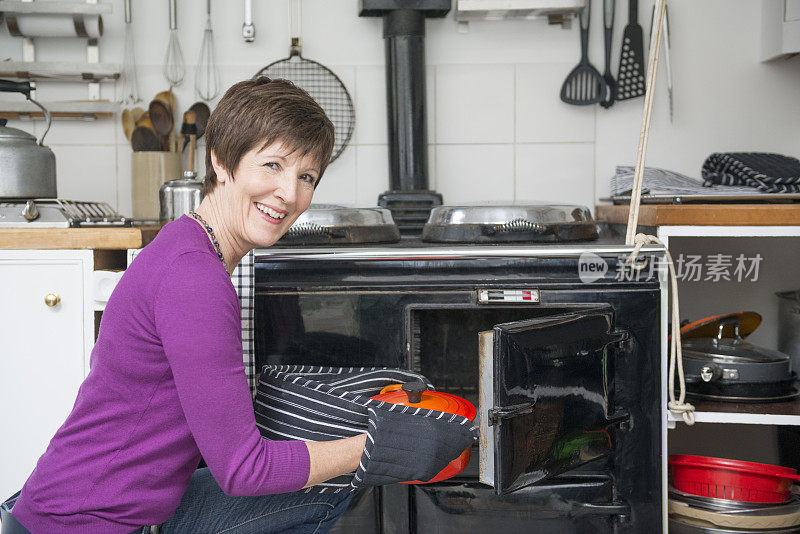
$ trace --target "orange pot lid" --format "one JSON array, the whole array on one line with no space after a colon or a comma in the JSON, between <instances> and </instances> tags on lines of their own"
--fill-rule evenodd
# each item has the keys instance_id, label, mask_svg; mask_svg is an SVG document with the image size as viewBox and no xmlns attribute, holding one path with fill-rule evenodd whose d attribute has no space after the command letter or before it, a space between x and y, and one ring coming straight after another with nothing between
<instances>
[{"instance_id":1,"label":"orange pot lid","mask_svg":"<svg viewBox=\"0 0 800 534\"><path fill-rule=\"evenodd\" d=\"M429 409L463 416L470 420L475 418L477 411L473 404L458 396L442 392L426 390L421 383L410 383L414 385L406 384L389 385L383 389L381 394L371 397L373 399L416 408ZM416 387L420 397L418 402L411 402L415 397L415 391L403 391L403 386L412 388Z\"/></svg>"},{"instance_id":2,"label":"orange pot lid","mask_svg":"<svg viewBox=\"0 0 800 534\"><path fill-rule=\"evenodd\" d=\"M741 338L745 338L758 328L762 320L761 315L756 312L748 311L741 311L731 313L713 316L701 319L684 326L680 330L682 339L707 338L712 338L717 337L720 323L727 320L734 318L738 319L739 325L739 333ZM732 326L725 329L726 336L733 337L733 328Z\"/></svg>"}]
</instances>

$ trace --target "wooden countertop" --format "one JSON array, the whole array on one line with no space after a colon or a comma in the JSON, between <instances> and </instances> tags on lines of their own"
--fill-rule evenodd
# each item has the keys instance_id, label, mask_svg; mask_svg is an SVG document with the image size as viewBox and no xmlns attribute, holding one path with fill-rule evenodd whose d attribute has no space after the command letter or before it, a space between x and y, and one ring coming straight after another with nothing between
<instances>
[{"instance_id":1,"label":"wooden countertop","mask_svg":"<svg viewBox=\"0 0 800 534\"><path fill-rule=\"evenodd\" d=\"M111 228L8 228L0 229L0 249L75 249L118 250L142 248L154 239L161 227L153 224L152 226L142 226Z\"/></svg>"},{"instance_id":2,"label":"wooden countertop","mask_svg":"<svg viewBox=\"0 0 800 534\"><path fill-rule=\"evenodd\" d=\"M638 225L645 226L697 225L702 226L791 226L800 225L800 204L642 204L640 207ZM629 205L597 205L595 209L596 220L616 224L627 224Z\"/></svg>"}]
</instances>

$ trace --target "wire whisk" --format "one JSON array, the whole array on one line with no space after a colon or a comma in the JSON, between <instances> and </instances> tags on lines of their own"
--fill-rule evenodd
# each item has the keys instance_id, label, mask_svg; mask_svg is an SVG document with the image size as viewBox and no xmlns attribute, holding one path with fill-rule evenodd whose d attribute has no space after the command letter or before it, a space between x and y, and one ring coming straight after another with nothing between
<instances>
[{"instance_id":1,"label":"wire whisk","mask_svg":"<svg viewBox=\"0 0 800 534\"><path fill-rule=\"evenodd\" d=\"M164 76L171 86L177 86L181 84L185 76L185 64L183 54L178 37L176 0L169 0L169 15L170 37L165 57L163 71Z\"/></svg>"},{"instance_id":2,"label":"wire whisk","mask_svg":"<svg viewBox=\"0 0 800 534\"><path fill-rule=\"evenodd\" d=\"M138 81L136 71L136 65L134 47L134 41L132 27L132 0L124 0L124 7L125 34L124 51L124 55L122 73L122 90L121 101L126 104L133 104L140 101L138 87Z\"/></svg>"},{"instance_id":3,"label":"wire whisk","mask_svg":"<svg viewBox=\"0 0 800 534\"><path fill-rule=\"evenodd\" d=\"M215 62L214 52L213 31L211 21L211 0L207 0L207 18L199 57L195 72L195 90L200 99L207 101L211 101L219 94L220 84L220 76L218 68Z\"/></svg>"}]
</instances>

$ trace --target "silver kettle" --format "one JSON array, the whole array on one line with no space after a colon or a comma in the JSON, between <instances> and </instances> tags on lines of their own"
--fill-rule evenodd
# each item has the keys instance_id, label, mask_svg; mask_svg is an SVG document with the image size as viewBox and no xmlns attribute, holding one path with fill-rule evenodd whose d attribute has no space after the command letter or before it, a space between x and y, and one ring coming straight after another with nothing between
<instances>
[{"instance_id":1,"label":"silver kettle","mask_svg":"<svg viewBox=\"0 0 800 534\"><path fill-rule=\"evenodd\" d=\"M165 223L176 219L185 214L197 208L202 200L202 193L203 181L197 178L196 172L192 171L184 171L183 178L165 182L159 189L159 199L160 205L159 216L160 222Z\"/></svg>"},{"instance_id":2,"label":"silver kettle","mask_svg":"<svg viewBox=\"0 0 800 534\"><path fill-rule=\"evenodd\" d=\"M0 79L0 92L19 92L25 95L30 102L42 109L48 124L38 142L35 137L28 133L18 129L6 126L6 119L0 119L0 198L57 198L56 171L55 156L51 149L42 144L51 124L50 112L30 97L31 87L30 82L16 82Z\"/></svg>"}]
</instances>

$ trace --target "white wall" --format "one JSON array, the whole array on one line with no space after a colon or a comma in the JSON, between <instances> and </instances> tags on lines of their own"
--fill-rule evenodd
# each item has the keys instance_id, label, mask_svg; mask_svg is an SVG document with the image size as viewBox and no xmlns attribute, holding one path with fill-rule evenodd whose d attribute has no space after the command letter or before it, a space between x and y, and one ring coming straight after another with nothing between
<instances>
[{"instance_id":1,"label":"white wall","mask_svg":"<svg viewBox=\"0 0 800 534\"><path fill-rule=\"evenodd\" d=\"M590 205L608 193L608 181L616 164L634 163L643 98L617 103L611 108L565 106L558 96L563 79L580 58L577 23L569 31L538 21L471 22L468 33L459 33L452 12L445 20L428 20L426 38L431 187L443 193L446 202L494 200L566 200ZM768 150L797 156L800 150L800 58L763 64L758 61L761 2L752 0L670 0L675 119L669 124L663 68L659 75L647 163L698 176L702 161L711 151ZM329 66L345 82L356 104L357 124L351 144L328 171L314 201L375 205L378 194L388 188L382 21L357 17L358 0L302 0L303 55ZM61 198L106 201L126 215L130 213L130 151L116 118L93 121L56 121L47 139L57 156L59 194ZM212 1L216 49L225 86L251 75L267 64L288 55L288 0L256 0L255 5L256 42L248 45L241 40L242 1ZM160 70L168 40L167 4L166 0L134 0L134 25L141 95L147 100L167 86ZM178 0L180 40L188 63L187 80L176 91L181 112L193 102L193 73L202 37L205 1ZM101 61L121 62L123 46L122 0L113 0L114 14L105 17L106 34L101 40ZM38 40L39 60L82 60L85 49L76 39ZM86 88L82 84L41 82L39 99L86 98ZM590 59L603 72L602 2L596 1L593 9ZM611 71L616 75L620 38L627 19L627 1L618 1ZM0 57L21 60L21 42L1 30ZM641 0L639 21L647 34L653 0ZM103 84L102 97L115 99L115 84ZM11 121L13 125L31 131L30 121Z\"/></svg>"}]
</instances>

